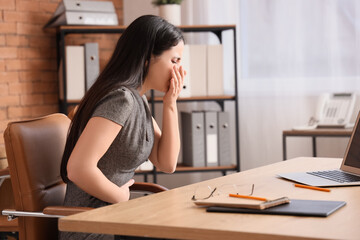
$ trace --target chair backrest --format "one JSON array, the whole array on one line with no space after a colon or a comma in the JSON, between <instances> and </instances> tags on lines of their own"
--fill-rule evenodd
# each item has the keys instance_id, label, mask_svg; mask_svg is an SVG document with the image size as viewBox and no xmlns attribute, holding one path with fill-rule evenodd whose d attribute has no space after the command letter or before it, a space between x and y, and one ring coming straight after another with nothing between
<instances>
[{"instance_id":1,"label":"chair backrest","mask_svg":"<svg viewBox=\"0 0 360 240\"><path fill-rule=\"evenodd\" d=\"M16 210L21 211L32 211L41 212L46 206L57 205L62 205L64 199L66 186L63 182L60 176L60 165L70 123L70 119L64 114L57 113L40 118L24 121L13 122L9 123L4 133L5 144L14 196ZM20 239L56 239L58 234L57 223L57 219L26 217L19 217L19 235Z\"/></svg>"}]
</instances>

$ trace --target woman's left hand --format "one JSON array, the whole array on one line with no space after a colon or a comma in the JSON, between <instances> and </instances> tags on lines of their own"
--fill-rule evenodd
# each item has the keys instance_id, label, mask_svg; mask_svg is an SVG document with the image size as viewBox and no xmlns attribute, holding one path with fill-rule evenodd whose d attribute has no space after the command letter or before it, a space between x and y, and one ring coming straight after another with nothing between
<instances>
[{"instance_id":1,"label":"woman's left hand","mask_svg":"<svg viewBox=\"0 0 360 240\"><path fill-rule=\"evenodd\" d=\"M183 87L184 79L186 75L186 72L181 65L179 68L175 65L173 67L172 73L172 77L170 80L169 88L164 97L163 98L163 102L165 103L169 102L170 103L175 103Z\"/></svg>"}]
</instances>

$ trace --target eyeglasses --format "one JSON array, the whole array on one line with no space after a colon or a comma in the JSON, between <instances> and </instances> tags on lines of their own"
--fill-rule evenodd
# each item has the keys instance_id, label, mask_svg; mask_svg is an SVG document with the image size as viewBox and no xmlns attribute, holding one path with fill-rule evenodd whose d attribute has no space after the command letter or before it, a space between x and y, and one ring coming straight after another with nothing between
<instances>
[{"instance_id":1,"label":"eyeglasses","mask_svg":"<svg viewBox=\"0 0 360 240\"><path fill-rule=\"evenodd\" d=\"M199 200L205 200L215 196L222 195L230 196L234 195L234 197L241 197L252 196L254 192L255 186L254 184L246 184L242 185L230 184L225 184L218 187L204 186L200 186L196 188L192 197L193 202L194 201ZM257 197L252 197L250 198L254 199Z\"/></svg>"}]
</instances>

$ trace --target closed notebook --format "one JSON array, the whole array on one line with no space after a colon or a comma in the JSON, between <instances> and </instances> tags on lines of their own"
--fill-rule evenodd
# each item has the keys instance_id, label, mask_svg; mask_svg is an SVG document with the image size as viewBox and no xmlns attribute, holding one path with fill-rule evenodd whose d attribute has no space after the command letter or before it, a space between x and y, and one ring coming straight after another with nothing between
<instances>
[{"instance_id":1,"label":"closed notebook","mask_svg":"<svg viewBox=\"0 0 360 240\"><path fill-rule=\"evenodd\" d=\"M284 215L304 216L321 217L326 217L333 213L342 207L346 205L346 202L342 201L337 201L315 200L305 200L291 199L289 204L285 204L268 208L263 210L255 209L241 208L219 207L208 207L206 212L212 212L235 213L244 213L261 214Z\"/></svg>"}]
</instances>

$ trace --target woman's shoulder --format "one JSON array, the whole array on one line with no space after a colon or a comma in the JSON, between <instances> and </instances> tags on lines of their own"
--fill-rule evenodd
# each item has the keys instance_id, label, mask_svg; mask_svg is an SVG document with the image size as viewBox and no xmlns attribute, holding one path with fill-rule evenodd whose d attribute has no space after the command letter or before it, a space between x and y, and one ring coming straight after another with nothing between
<instances>
[{"instance_id":1,"label":"woman's shoulder","mask_svg":"<svg viewBox=\"0 0 360 240\"><path fill-rule=\"evenodd\" d=\"M134 104L133 103L135 96L134 92L130 89L128 87L122 86L113 90L112 90L103 97L100 101L101 102L107 101L105 102L112 101L126 101L132 104Z\"/></svg>"},{"instance_id":2,"label":"woman's shoulder","mask_svg":"<svg viewBox=\"0 0 360 240\"><path fill-rule=\"evenodd\" d=\"M120 87L113 90L104 96L106 97L99 101L92 116L98 116L106 118L118 123L123 126L128 117L130 116L134 108L135 104L134 93L128 88L124 87Z\"/></svg>"}]
</instances>

